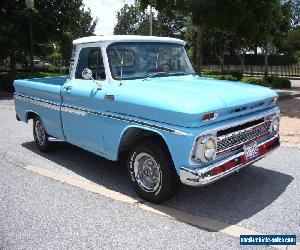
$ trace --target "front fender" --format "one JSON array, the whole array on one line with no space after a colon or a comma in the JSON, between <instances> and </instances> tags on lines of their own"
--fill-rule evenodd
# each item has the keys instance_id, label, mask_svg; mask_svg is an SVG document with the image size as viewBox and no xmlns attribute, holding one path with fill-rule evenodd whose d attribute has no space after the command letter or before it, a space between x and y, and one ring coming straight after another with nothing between
<instances>
[{"instance_id":1,"label":"front fender","mask_svg":"<svg viewBox=\"0 0 300 250\"><path fill-rule=\"evenodd\" d=\"M154 134L160 137L164 141L166 142L164 134L157 130L150 128L142 126L136 125L130 125L132 124L121 127L114 126L113 133L112 130L107 130L107 133L104 133L104 140L106 153L108 158L115 161L118 160L118 156L119 154L123 149L125 145L125 144L132 143L137 139L140 138L136 135L143 132L146 134Z\"/></svg>"},{"instance_id":2,"label":"front fender","mask_svg":"<svg viewBox=\"0 0 300 250\"><path fill-rule=\"evenodd\" d=\"M178 173L181 166L184 165L188 162L190 153L194 142L195 135L189 131L186 133L178 134L147 127L133 124L129 124L125 126L119 126L122 124L118 121L113 124L107 125L110 127L104 135L105 148L107 157L108 159L116 161L126 142L130 142L130 143L139 138L135 133L136 130L143 131L146 133L154 134L160 137L165 143L170 153L176 169Z\"/></svg>"}]
</instances>

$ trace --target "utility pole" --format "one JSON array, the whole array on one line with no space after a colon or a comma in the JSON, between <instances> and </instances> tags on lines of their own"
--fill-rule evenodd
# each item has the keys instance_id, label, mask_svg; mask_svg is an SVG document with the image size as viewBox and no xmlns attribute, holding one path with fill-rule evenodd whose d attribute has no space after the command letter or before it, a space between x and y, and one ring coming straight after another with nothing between
<instances>
[{"instance_id":1,"label":"utility pole","mask_svg":"<svg viewBox=\"0 0 300 250\"><path fill-rule=\"evenodd\" d=\"M30 64L31 72L35 71L34 70L33 57L33 39L32 24L32 14L33 10L31 9L29 9L29 24L30 28L29 26L30 30Z\"/></svg>"},{"instance_id":2,"label":"utility pole","mask_svg":"<svg viewBox=\"0 0 300 250\"><path fill-rule=\"evenodd\" d=\"M34 0L25 0L25 4L29 12L29 21L30 43L30 64L31 72L35 71L34 70L33 57L33 40L32 23L32 18L34 6Z\"/></svg>"},{"instance_id":3,"label":"utility pole","mask_svg":"<svg viewBox=\"0 0 300 250\"><path fill-rule=\"evenodd\" d=\"M150 5L150 36L152 36L153 30L153 20L152 9L152 5Z\"/></svg>"}]
</instances>

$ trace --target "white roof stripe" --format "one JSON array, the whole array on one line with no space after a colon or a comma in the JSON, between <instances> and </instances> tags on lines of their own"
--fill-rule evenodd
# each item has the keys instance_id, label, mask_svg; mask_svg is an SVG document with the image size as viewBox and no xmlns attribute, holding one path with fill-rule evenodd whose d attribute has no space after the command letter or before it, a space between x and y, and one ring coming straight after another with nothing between
<instances>
[{"instance_id":1,"label":"white roof stripe","mask_svg":"<svg viewBox=\"0 0 300 250\"><path fill-rule=\"evenodd\" d=\"M102 41L109 42L160 42L175 43L183 45L187 44L186 43L185 41L179 39L167 37L146 36L132 35L113 35L111 36L94 36L84 37L74 40L73 43L74 45L78 44L89 43L104 42Z\"/></svg>"}]
</instances>

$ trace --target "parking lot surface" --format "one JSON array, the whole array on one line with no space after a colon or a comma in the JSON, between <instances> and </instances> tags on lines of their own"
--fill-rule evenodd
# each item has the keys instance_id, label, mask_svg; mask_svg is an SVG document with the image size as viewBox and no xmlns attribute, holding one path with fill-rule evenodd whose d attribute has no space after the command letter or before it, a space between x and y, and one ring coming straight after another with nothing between
<instances>
[{"instance_id":1,"label":"parking lot surface","mask_svg":"<svg viewBox=\"0 0 300 250\"><path fill-rule=\"evenodd\" d=\"M287 143L271 155L238 173L213 185L203 188L193 188L182 185L178 194L172 199L158 206L153 206L138 199L130 187L125 170L118 165L64 142L56 142L53 151L46 154L38 152L32 140L32 129L31 124L16 122L12 99L8 98L1 98L0 103L0 229L0 249L62 249L66 248L79 249L87 248L102 249L270 249L274 247L241 247L237 236L239 232L256 232L264 234L296 234L298 242L300 238L300 150Z\"/></svg>"}]
</instances>

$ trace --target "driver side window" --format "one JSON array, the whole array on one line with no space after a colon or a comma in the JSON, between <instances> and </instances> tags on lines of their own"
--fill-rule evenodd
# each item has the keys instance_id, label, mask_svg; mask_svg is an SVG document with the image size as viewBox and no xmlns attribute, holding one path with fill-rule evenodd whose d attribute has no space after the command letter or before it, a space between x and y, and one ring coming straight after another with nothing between
<instances>
[{"instance_id":1,"label":"driver side window","mask_svg":"<svg viewBox=\"0 0 300 250\"><path fill-rule=\"evenodd\" d=\"M93 77L96 80L104 80L106 79L105 70L103 62L103 59L101 51L99 47L91 47L87 48L83 48L80 53L77 69L75 75L76 79L83 79L82 75L82 71L86 68L92 69Z\"/></svg>"}]
</instances>

